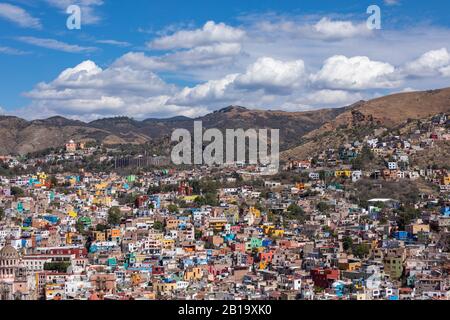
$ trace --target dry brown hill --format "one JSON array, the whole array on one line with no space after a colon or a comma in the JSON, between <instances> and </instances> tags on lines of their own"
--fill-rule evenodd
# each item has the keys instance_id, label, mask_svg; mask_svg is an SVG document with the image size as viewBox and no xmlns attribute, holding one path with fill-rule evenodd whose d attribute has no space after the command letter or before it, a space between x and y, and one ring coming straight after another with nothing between
<instances>
[{"instance_id":1,"label":"dry brown hill","mask_svg":"<svg viewBox=\"0 0 450 320\"><path fill-rule=\"evenodd\" d=\"M241 128L245 129L256 128L280 129L281 147L285 149L295 146L303 135L317 128L344 112L345 108L292 113L279 111L250 110L243 107L231 106L196 119L181 117L166 119L150 119L139 121L126 117L121 117L101 119L88 123L66 119L62 117L54 117L42 120L28 121L15 117L4 116L0 118L0 134L3 138L0 142L0 155L17 154L24 154L62 146L71 139L78 141L94 141L108 145L129 144L144 144L170 135L175 128L183 128L192 130L194 121L203 121L203 128L236 129Z\"/></svg>"},{"instance_id":2,"label":"dry brown hill","mask_svg":"<svg viewBox=\"0 0 450 320\"><path fill-rule=\"evenodd\" d=\"M443 112L450 112L450 88L446 89L397 94L376 99L367 102L361 101L349 107L298 112L289 112L266 110L252 110L237 106L231 106L196 119L181 117L166 119L150 119L139 121L126 117L121 117L101 119L88 123L57 117L41 120L27 121L16 117L0 116L0 155L13 154L24 154L62 146L70 139L78 141L94 141L105 144L142 144L169 136L174 129L181 128L192 129L194 120L202 121L204 128L234 129L241 128L245 129L254 128L280 129L281 150L288 150L282 154L282 158L304 158L325 147L332 147L346 141L356 135L363 135L368 130L378 126L390 128L410 119L421 119Z\"/></svg>"},{"instance_id":3,"label":"dry brown hill","mask_svg":"<svg viewBox=\"0 0 450 320\"><path fill-rule=\"evenodd\" d=\"M292 149L285 151L282 155L282 159L297 158L306 158L326 148L335 148L341 144L365 134L378 127L391 128L401 125L411 119L415 120L422 119L444 112L450 112L450 88L418 92L400 93L375 99L367 102L363 101L357 103L349 107L347 111L340 114L334 120L329 121L319 128L314 130L302 137L298 146Z\"/></svg>"}]
</instances>

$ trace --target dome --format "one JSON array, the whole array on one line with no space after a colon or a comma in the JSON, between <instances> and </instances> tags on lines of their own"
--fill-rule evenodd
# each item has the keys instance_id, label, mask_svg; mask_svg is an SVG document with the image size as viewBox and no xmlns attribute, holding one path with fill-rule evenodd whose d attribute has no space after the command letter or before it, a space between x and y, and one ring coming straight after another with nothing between
<instances>
[{"instance_id":1,"label":"dome","mask_svg":"<svg viewBox=\"0 0 450 320\"><path fill-rule=\"evenodd\" d=\"M13 247L9 245L7 245L1 249L0 252L0 260L5 259L18 259L19 257L19 255L16 249Z\"/></svg>"}]
</instances>

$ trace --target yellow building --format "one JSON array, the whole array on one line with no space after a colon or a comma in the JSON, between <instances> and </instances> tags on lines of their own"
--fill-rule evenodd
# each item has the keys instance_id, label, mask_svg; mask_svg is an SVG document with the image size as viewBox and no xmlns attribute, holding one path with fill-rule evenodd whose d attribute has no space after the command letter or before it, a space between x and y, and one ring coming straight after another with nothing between
<instances>
[{"instance_id":1,"label":"yellow building","mask_svg":"<svg viewBox=\"0 0 450 320\"><path fill-rule=\"evenodd\" d=\"M351 271L355 271L360 269L361 267L361 262L359 261L350 260L344 259L346 260L340 261L338 263L338 267L340 270Z\"/></svg>"},{"instance_id":2,"label":"yellow building","mask_svg":"<svg viewBox=\"0 0 450 320\"><path fill-rule=\"evenodd\" d=\"M184 280L187 281L192 281L199 280L202 278L203 274L202 269L197 267L195 267L191 269L185 271L184 276Z\"/></svg>"},{"instance_id":3,"label":"yellow building","mask_svg":"<svg viewBox=\"0 0 450 320\"><path fill-rule=\"evenodd\" d=\"M167 283L161 282L157 281L159 282L153 282L153 290L159 293L169 293L175 290L176 290L176 284L175 282L171 283Z\"/></svg>"},{"instance_id":4,"label":"yellow building","mask_svg":"<svg viewBox=\"0 0 450 320\"><path fill-rule=\"evenodd\" d=\"M37 172L37 177L40 183L40 184L44 185L46 182L48 178L48 175L44 172L39 172L38 174Z\"/></svg>"},{"instance_id":5,"label":"yellow building","mask_svg":"<svg viewBox=\"0 0 450 320\"><path fill-rule=\"evenodd\" d=\"M185 196L181 198L188 203L191 203L195 201L198 197L197 195L194 195L190 196Z\"/></svg>"},{"instance_id":6,"label":"yellow building","mask_svg":"<svg viewBox=\"0 0 450 320\"><path fill-rule=\"evenodd\" d=\"M168 250L174 250L175 246L175 241L172 239L164 239L162 242L163 249Z\"/></svg>"},{"instance_id":7,"label":"yellow building","mask_svg":"<svg viewBox=\"0 0 450 320\"><path fill-rule=\"evenodd\" d=\"M365 300L367 300L367 295L364 293L357 293L356 298L356 299L360 301Z\"/></svg>"},{"instance_id":8,"label":"yellow building","mask_svg":"<svg viewBox=\"0 0 450 320\"><path fill-rule=\"evenodd\" d=\"M442 185L450 185L450 175L443 177L442 180Z\"/></svg>"},{"instance_id":9,"label":"yellow building","mask_svg":"<svg viewBox=\"0 0 450 320\"><path fill-rule=\"evenodd\" d=\"M70 211L69 209L68 214L71 218L77 218L77 213L75 211L71 210Z\"/></svg>"},{"instance_id":10,"label":"yellow building","mask_svg":"<svg viewBox=\"0 0 450 320\"><path fill-rule=\"evenodd\" d=\"M268 236L279 238L284 236L285 231L281 229L277 229L275 226L271 225L264 225L263 228L264 234Z\"/></svg>"},{"instance_id":11,"label":"yellow building","mask_svg":"<svg viewBox=\"0 0 450 320\"><path fill-rule=\"evenodd\" d=\"M107 196L96 196L95 198L94 196L93 203L95 205L99 205L110 206L112 202L111 197Z\"/></svg>"},{"instance_id":12,"label":"yellow building","mask_svg":"<svg viewBox=\"0 0 450 320\"><path fill-rule=\"evenodd\" d=\"M65 295L65 283L51 284L50 283L45 285L45 294L46 300L62 300L62 299Z\"/></svg>"},{"instance_id":13,"label":"yellow building","mask_svg":"<svg viewBox=\"0 0 450 320\"><path fill-rule=\"evenodd\" d=\"M210 218L209 222L209 226L215 230L218 231L224 230L223 229L227 223L226 219L222 218Z\"/></svg>"},{"instance_id":14,"label":"yellow building","mask_svg":"<svg viewBox=\"0 0 450 320\"><path fill-rule=\"evenodd\" d=\"M74 186L77 182L77 181L76 177L72 177L69 179L69 183L72 185L70 186Z\"/></svg>"},{"instance_id":15,"label":"yellow building","mask_svg":"<svg viewBox=\"0 0 450 320\"><path fill-rule=\"evenodd\" d=\"M275 231L275 226L271 225L264 225L263 227L264 233L265 235L269 235L271 234L274 229Z\"/></svg>"},{"instance_id":16,"label":"yellow building","mask_svg":"<svg viewBox=\"0 0 450 320\"><path fill-rule=\"evenodd\" d=\"M107 183L103 182L103 183L96 184L95 187L96 191L104 191L107 187Z\"/></svg>"},{"instance_id":17,"label":"yellow building","mask_svg":"<svg viewBox=\"0 0 450 320\"><path fill-rule=\"evenodd\" d=\"M250 207L250 212L254 217L255 218L260 218L261 216L261 214L260 210L257 209L253 207Z\"/></svg>"},{"instance_id":18,"label":"yellow building","mask_svg":"<svg viewBox=\"0 0 450 320\"><path fill-rule=\"evenodd\" d=\"M102 242L102 241L106 241L106 236L105 232L99 231L93 231L93 236L96 242L97 241Z\"/></svg>"},{"instance_id":19,"label":"yellow building","mask_svg":"<svg viewBox=\"0 0 450 320\"><path fill-rule=\"evenodd\" d=\"M132 287L133 286L137 286L141 284L144 280L140 274L138 273L133 273L131 276Z\"/></svg>"},{"instance_id":20,"label":"yellow building","mask_svg":"<svg viewBox=\"0 0 450 320\"><path fill-rule=\"evenodd\" d=\"M422 232L427 233L431 232L430 231L430 225L426 224L418 223L414 224L413 224L406 226L406 231L414 235L416 235Z\"/></svg>"},{"instance_id":21,"label":"yellow building","mask_svg":"<svg viewBox=\"0 0 450 320\"><path fill-rule=\"evenodd\" d=\"M271 236L276 238L280 238L284 236L285 231L281 229L274 229L276 230L272 230Z\"/></svg>"},{"instance_id":22,"label":"yellow building","mask_svg":"<svg viewBox=\"0 0 450 320\"><path fill-rule=\"evenodd\" d=\"M148 238L148 239L153 240L160 241L161 243L164 239L164 234L159 232L151 232L153 233L149 233Z\"/></svg>"},{"instance_id":23,"label":"yellow building","mask_svg":"<svg viewBox=\"0 0 450 320\"><path fill-rule=\"evenodd\" d=\"M345 177L350 178L352 175L352 171L350 170L336 170L335 173L335 177Z\"/></svg>"},{"instance_id":24,"label":"yellow building","mask_svg":"<svg viewBox=\"0 0 450 320\"><path fill-rule=\"evenodd\" d=\"M167 219L166 220L166 229L169 230L174 230L178 229L179 221L178 219L174 218L169 218Z\"/></svg>"},{"instance_id":25,"label":"yellow building","mask_svg":"<svg viewBox=\"0 0 450 320\"><path fill-rule=\"evenodd\" d=\"M267 267L267 263L265 262L260 262L259 265L259 270L265 270Z\"/></svg>"},{"instance_id":26,"label":"yellow building","mask_svg":"<svg viewBox=\"0 0 450 320\"><path fill-rule=\"evenodd\" d=\"M297 183L296 186L297 189L300 190L305 190L305 186L306 187L304 183Z\"/></svg>"},{"instance_id":27,"label":"yellow building","mask_svg":"<svg viewBox=\"0 0 450 320\"><path fill-rule=\"evenodd\" d=\"M66 239L66 244L69 245L73 244L72 243L72 239L73 233L69 232L66 233L65 241Z\"/></svg>"},{"instance_id":28,"label":"yellow building","mask_svg":"<svg viewBox=\"0 0 450 320\"><path fill-rule=\"evenodd\" d=\"M147 257L147 255L140 254L136 254L135 257L136 262L138 263L142 263Z\"/></svg>"}]
</instances>

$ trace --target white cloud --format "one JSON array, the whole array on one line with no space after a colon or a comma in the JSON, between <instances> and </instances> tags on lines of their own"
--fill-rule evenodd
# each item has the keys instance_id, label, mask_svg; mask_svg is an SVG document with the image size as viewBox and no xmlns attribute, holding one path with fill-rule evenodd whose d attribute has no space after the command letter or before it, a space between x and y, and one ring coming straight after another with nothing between
<instances>
[{"instance_id":1,"label":"white cloud","mask_svg":"<svg viewBox=\"0 0 450 320\"><path fill-rule=\"evenodd\" d=\"M40 20L31 16L28 12L21 8L17 6L5 3L0 3L0 18L8 20L16 24L21 27L26 28L41 29L42 27Z\"/></svg>"},{"instance_id":2,"label":"white cloud","mask_svg":"<svg viewBox=\"0 0 450 320\"><path fill-rule=\"evenodd\" d=\"M304 100L302 100L303 103L311 105L316 105L320 106L327 105L342 105L342 106L353 103L357 101L363 100L361 93L350 92L342 90L330 90L326 89L312 92L308 94Z\"/></svg>"},{"instance_id":3,"label":"white cloud","mask_svg":"<svg viewBox=\"0 0 450 320\"><path fill-rule=\"evenodd\" d=\"M82 25L85 24L95 24L100 22L101 18L97 12L96 13L96 8L104 4L104 0L46 0L47 3L52 6L59 9L62 13L66 14L66 9L71 5L76 5L80 6L81 10L81 21Z\"/></svg>"},{"instance_id":4,"label":"white cloud","mask_svg":"<svg viewBox=\"0 0 450 320\"><path fill-rule=\"evenodd\" d=\"M137 117L187 115L191 116L205 114L208 110L229 102L236 101L248 102L256 100L255 95L261 98L261 94L257 94L252 90L259 89L274 96L265 95L261 101L275 101L277 96L286 94L301 83L306 78L304 64L302 60L284 62L267 57L259 59L247 68L243 74L230 74L218 80L211 80L189 88L180 89L163 81L147 67L154 67L153 62L141 53L129 53L118 60L106 69L102 69L90 60L85 61L74 67L62 71L57 78L50 82L37 84L33 90L24 94L33 101L27 112L27 116L47 114L62 114L73 117L109 116L123 114ZM242 90L247 91L243 96Z\"/></svg>"},{"instance_id":5,"label":"white cloud","mask_svg":"<svg viewBox=\"0 0 450 320\"><path fill-rule=\"evenodd\" d=\"M367 27L366 23L355 24L351 21L334 21L330 19L325 17L320 20L319 22L312 26L312 29L316 35L322 38L327 39L338 39L351 38L357 36L368 35L372 32Z\"/></svg>"},{"instance_id":6,"label":"white cloud","mask_svg":"<svg viewBox=\"0 0 450 320\"><path fill-rule=\"evenodd\" d=\"M295 88L299 88L306 78L304 62L301 60L285 62L268 57L264 57L259 59L248 67L244 73L238 74L230 74L218 80L211 80L191 88L187 87L177 94L173 99L169 100L172 103L182 105L193 105L197 104L206 105L229 102L239 100L245 100L244 96L253 99L255 94L261 102L274 102L277 96L289 95ZM263 96L255 91L263 91Z\"/></svg>"},{"instance_id":7,"label":"white cloud","mask_svg":"<svg viewBox=\"0 0 450 320\"><path fill-rule=\"evenodd\" d=\"M305 78L305 66L303 60L290 61L286 62L274 59L270 57L261 57L254 64L250 65L245 73L237 77L235 84L237 88L242 88L250 90L257 90L261 89L269 93L274 93L287 94L296 87L298 87Z\"/></svg>"},{"instance_id":8,"label":"white cloud","mask_svg":"<svg viewBox=\"0 0 450 320\"><path fill-rule=\"evenodd\" d=\"M100 44L104 44L116 46L121 47L129 47L131 44L127 42L114 40L97 40L96 42Z\"/></svg>"},{"instance_id":9,"label":"white cloud","mask_svg":"<svg viewBox=\"0 0 450 320\"><path fill-rule=\"evenodd\" d=\"M199 46L192 49L178 51L160 56L148 56L141 52L130 52L119 58L115 63L117 65L132 65L159 71L168 70L172 71L185 69L185 67L200 68L215 66L219 64L228 64L232 63L234 59L242 53L242 49L240 43L221 43L205 46Z\"/></svg>"},{"instance_id":10,"label":"white cloud","mask_svg":"<svg viewBox=\"0 0 450 320\"><path fill-rule=\"evenodd\" d=\"M400 0L384 0L384 3L389 6L395 5L399 5L400 4Z\"/></svg>"},{"instance_id":11,"label":"white cloud","mask_svg":"<svg viewBox=\"0 0 450 320\"><path fill-rule=\"evenodd\" d=\"M238 75L233 73L232 75L228 75L222 79L218 80L212 80L202 84L196 86L192 88L186 87L173 98L169 100L169 104L170 103L178 105L188 106L198 104L205 104L209 102L214 103L221 100L225 98L226 91L230 85L234 82Z\"/></svg>"},{"instance_id":12,"label":"white cloud","mask_svg":"<svg viewBox=\"0 0 450 320\"><path fill-rule=\"evenodd\" d=\"M234 57L241 54L241 45L238 43L221 43L217 44L204 46L199 46L189 50L180 51L163 56L161 60L171 65L182 66L191 66L195 67L210 66L221 63L231 63Z\"/></svg>"},{"instance_id":13,"label":"white cloud","mask_svg":"<svg viewBox=\"0 0 450 320\"><path fill-rule=\"evenodd\" d=\"M0 53L11 55L25 55L29 53L18 49L8 47L0 46Z\"/></svg>"},{"instance_id":14,"label":"white cloud","mask_svg":"<svg viewBox=\"0 0 450 320\"><path fill-rule=\"evenodd\" d=\"M450 77L450 64L449 66L441 68L440 70L441 74L445 77Z\"/></svg>"},{"instance_id":15,"label":"white cloud","mask_svg":"<svg viewBox=\"0 0 450 320\"><path fill-rule=\"evenodd\" d=\"M356 22L348 20L334 20L328 17L324 17L315 23L310 21L303 22L303 19L293 20L280 19L259 21L254 26L257 30L273 34L286 33L295 38L304 38L320 40L340 40L357 37L362 37L371 35L372 31L367 28L366 22Z\"/></svg>"},{"instance_id":16,"label":"white cloud","mask_svg":"<svg viewBox=\"0 0 450 320\"><path fill-rule=\"evenodd\" d=\"M303 60L284 61L268 57L259 58L241 73L228 74L217 80L206 81L192 87L178 88L165 82L154 73L153 69L162 67L155 62L155 57L148 57L141 53L130 52L117 60L106 69L102 69L89 59L74 67L62 71L58 77L49 83L38 83L32 91L25 94L33 102L25 114L29 117L35 114L41 115L63 114L67 116L88 118L117 115L126 115L143 118L151 116L200 115L228 104L236 104L259 108L281 107L286 110L302 110L306 108L345 106L363 98L359 92L347 92L351 89L366 87L374 80L380 86L381 77L392 70L383 63L370 61L367 57L343 58L344 65L340 66L333 62L337 57L333 57L327 60L323 68L316 77L318 81L334 81L333 85L341 86L348 85L347 90L312 90L307 82L308 78ZM323 79L322 73L332 78ZM349 79L358 79L354 82L348 84ZM340 75L341 69L348 72ZM373 73L367 74L368 70Z\"/></svg>"},{"instance_id":17,"label":"white cloud","mask_svg":"<svg viewBox=\"0 0 450 320\"><path fill-rule=\"evenodd\" d=\"M64 70L55 80L48 84L44 83L39 84L34 90L27 94L30 98L37 99L47 99L74 98L78 96L84 97L93 96L112 96L116 94L145 96L155 94L172 93L172 86L167 84L151 71L145 70L138 70L128 66L118 67L111 67L103 70L97 66L94 62L87 60L75 67Z\"/></svg>"},{"instance_id":18,"label":"white cloud","mask_svg":"<svg viewBox=\"0 0 450 320\"><path fill-rule=\"evenodd\" d=\"M407 76L422 77L434 76L440 73L446 75L450 66L450 55L446 48L441 48L443 49L429 51L425 53L417 59L411 62L407 63L403 70L403 71Z\"/></svg>"},{"instance_id":19,"label":"white cloud","mask_svg":"<svg viewBox=\"0 0 450 320\"><path fill-rule=\"evenodd\" d=\"M150 70L173 70L175 67L163 61L160 57L147 56L142 52L129 52L116 60L112 65L117 67L126 66L130 66L136 69L140 68Z\"/></svg>"},{"instance_id":20,"label":"white cloud","mask_svg":"<svg viewBox=\"0 0 450 320\"><path fill-rule=\"evenodd\" d=\"M19 37L18 40L25 43L49 49L66 52L71 53L76 53L91 52L97 50L95 47L85 47L77 45L73 45L62 42L54 39L50 39L31 37Z\"/></svg>"},{"instance_id":21,"label":"white cloud","mask_svg":"<svg viewBox=\"0 0 450 320\"><path fill-rule=\"evenodd\" d=\"M98 67L94 62L87 60L74 67L62 71L57 78L50 82L37 84L33 90L23 94L32 100L31 106L19 111L17 114L30 118L61 114L69 117L87 120L98 117L125 115L141 118L152 116L165 116L180 115L193 116L206 113L206 107L182 107L167 102L176 92L175 86L166 83L149 70L135 69L131 66L123 65L119 66L113 65L105 69Z\"/></svg>"},{"instance_id":22,"label":"white cloud","mask_svg":"<svg viewBox=\"0 0 450 320\"><path fill-rule=\"evenodd\" d=\"M311 80L320 87L332 89L357 90L373 89L378 88L394 88L400 85L399 81L395 79L395 68L391 64L377 61L373 61L364 56L358 56L350 58L340 55L336 55L326 60L324 65L319 72L311 76Z\"/></svg>"},{"instance_id":23,"label":"white cloud","mask_svg":"<svg viewBox=\"0 0 450 320\"><path fill-rule=\"evenodd\" d=\"M147 45L153 49L165 50L185 48L193 48L199 46L203 46L218 43L234 43L239 42L246 36L244 31L227 25L223 23L216 24L214 21L208 21L201 29L191 30L181 30L171 35L162 37L154 40Z\"/></svg>"}]
</instances>

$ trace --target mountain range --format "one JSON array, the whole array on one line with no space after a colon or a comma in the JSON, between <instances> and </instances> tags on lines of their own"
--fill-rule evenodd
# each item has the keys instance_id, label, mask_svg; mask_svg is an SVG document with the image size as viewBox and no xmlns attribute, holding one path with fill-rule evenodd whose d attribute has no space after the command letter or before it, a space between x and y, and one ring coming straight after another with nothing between
<instances>
[{"instance_id":1,"label":"mountain range","mask_svg":"<svg viewBox=\"0 0 450 320\"><path fill-rule=\"evenodd\" d=\"M141 121L126 117L104 118L87 123L58 116L46 119L29 121L13 116L0 116L0 155L15 154L23 155L29 153L62 146L70 140L89 142L93 141L107 145L134 144L144 144L170 136L174 129L181 128L192 130L194 121L203 121L203 128L235 129L264 128L280 129L280 142L283 158L296 157L305 157L320 148L342 142L338 137L342 135L343 130L350 131L355 128L364 128L378 126L393 128L411 119L421 119L440 113L450 111L450 88L436 90L402 93L387 96L368 101L360 101L352 105L340 108L315 110L302 112L291 112L267 110L252 110L239 106L231 106L195 119L184 117L177 117L166 119L148 119Z\"/></svg>"},{"instance_id":2,"label":"mountain range","mask_svg":"<svg viewBox=\"0 0 450 320\"><path fill-rule=\"evenodd\" d=\"M70 140L87 142L92 141L108 145L133 144L142 144L147 143L170 136L173 131L178 128L193 130L193 121L202 121L203 128L236 129L241 128L245 129L254 128L280 128L280 138L283 149L296 145L297 138L317 128L339 115L345 109L326 109L317 111L299 112L268 111L252 110L237 106L231 106L196 119L184 117L178 117L167 119L148 119L140 121L125 117L104 118L87 123L80 121L67 119L59 116L41 120L28 121L16 117L6 116L0 116L0 134L3 138L0 142L0 155L13 154L25 154L61 146Z\"/></svg>"}]
</instances>

